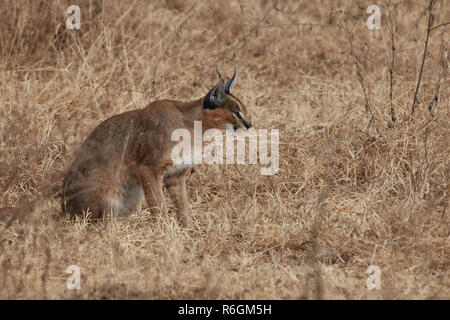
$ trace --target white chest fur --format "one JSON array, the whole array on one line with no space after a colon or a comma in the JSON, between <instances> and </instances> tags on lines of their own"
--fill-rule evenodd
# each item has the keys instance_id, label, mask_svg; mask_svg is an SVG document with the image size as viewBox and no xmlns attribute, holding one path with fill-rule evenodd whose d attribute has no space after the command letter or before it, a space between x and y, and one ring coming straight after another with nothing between
<instances>
[{"instance_id":1,"label":"white chest fur","mask_svg":"<svg viewBox=\"0 0 450 320\"><path fill-rule=\"evenodd\" d=\"M192 164L181 164L177 165L174 165L168 169L167 173L166 171L166 176L169 176L177 174L184 170L184 169L192 167Z\"/></svg>"},{"instance_id":2,"label":"white chest fur","mask_svg":"<svg viewBox=\"0 0 450 320\"><path fill-rule=\"evenodd\" d=\"M173 165L169 168L166 174L168 176L180 173L182 171L193 166L194 164L203 162L202 161L202 150L200 149L195 152L191 152L190 154L183 154L181 158L182 159L177 159L177 161L173 161Z\"/></svg>"}]
</instances>

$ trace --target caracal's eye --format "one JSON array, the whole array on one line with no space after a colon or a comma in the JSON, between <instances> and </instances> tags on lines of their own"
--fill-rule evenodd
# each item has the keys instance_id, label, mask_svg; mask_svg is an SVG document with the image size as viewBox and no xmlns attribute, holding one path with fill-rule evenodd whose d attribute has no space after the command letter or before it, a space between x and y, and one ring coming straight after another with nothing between
<instances>
[{"instance_id":1,"label":"caracal's eye","mask_svg":"<svg viewBox=\"0 0 450 320\"><path fill-rule=\"evenodd\" d=\"M237 118L242 120L243 118L243 116L241 112L233 112L233 115Z\"/></svg>"}]
</instances>

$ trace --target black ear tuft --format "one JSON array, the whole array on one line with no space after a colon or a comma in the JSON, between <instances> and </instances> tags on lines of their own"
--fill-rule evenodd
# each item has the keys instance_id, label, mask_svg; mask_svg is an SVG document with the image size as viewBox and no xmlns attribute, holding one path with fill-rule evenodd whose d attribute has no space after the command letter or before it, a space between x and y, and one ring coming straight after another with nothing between
<instances>
[{"instance_id":1,"label":"black ear tuft","mask_svg":"<svg viewBox=\"0 0 450 320\"><path fill-rule=\"evenodd\" d=\"M231 79L226 82L225 85L225 93L227 94L231 94L231 90L236 80L237 71L235 66L234 68L234 74Z\"/></svg>"}]
</instances>

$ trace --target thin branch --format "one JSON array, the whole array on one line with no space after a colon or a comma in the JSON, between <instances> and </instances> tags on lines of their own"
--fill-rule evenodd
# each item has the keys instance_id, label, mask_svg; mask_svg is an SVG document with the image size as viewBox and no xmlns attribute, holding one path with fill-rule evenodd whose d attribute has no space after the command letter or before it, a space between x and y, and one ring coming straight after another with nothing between
<instances>
[{"instance_id":1,"label":"thin branch","mask_svg":"<svg viewBox=\"0 0 450 320\"><path fill-rule=\"evenodd\" d=\"M397 22L393 23L392 18L390 12L389 13L389 20L391 25L390 29L391 33L391 49L392 53L391 64L389 69L390 81L390 91L389 95L390 99L391 114L391 118L392 122L396 122L397 119L395 110L393 104L393 93L394 75L395 53L396 48L395 47L395 35L397 31Z\"/></svg>"},{"instance_id":2,"label":"thin branch","mask_svg":"<svg viewBox=\"0 0 450 320\"><path fill-rule=\"evenodd\" d=\"M435 30L441 27L446 25L450 25L450 22L446 22L446 23L441 24L430 29L430 32Z\"/></svg>"},{"instance_id":3,"label":"thin branch","mask_svg":"<svg viewBox=\"0 0 450 320\"><path fill-rule=\"evenodd\" d=\"M342 28L342 26L336 24L332 24L312 23L306 22L304 23L294 23L274 24L270 24L261 26L261 28L274 28L293 27L299 27L303 26L316 27L333 27Z\"/></svg>"},{"instance_id":4,"label":"thin branch","mask_svg":"<svg viewBox=\"0 0 450 320\"><path fill-rule=\"evenodd\" d=\"M418 24L420 21L425 15L428 8L426 8L415 22L412 28L411 28L407 34L404 38L400 46L399 47L398 51L400 51L402 49L406 42L407 41L414 30L418 25Z\"/></svg>"},{"instance_id":5,"label":"thin branch","mask_svg":"<svg viewBox=\"0 0 450 320\"><path fill-rule=\"evenodd\" d=\"M444 40L444 32L442 32L441 37L441 50L440 63L441 61L440 68L440 72L439 72L434 95L432 100L429 104L428 108L429 112L431 118L434 118L436 114L436 109L438 104L441 84L441 79L443 78L445 79L447 75L447 71L448 67L447 64L447 60L445 54L447 51Z\"/></svg>"},{"instance_id":6,"label":"thin branch","mask_svg":"<svg viewBox=\"0 0 450 320\"><path fill-rule=\"evenodd\" d=\"M253 32L258 31L258 30L263 22L266 21L267 16L271 13L272 10L280 10L280 9L276 7L278 0L275 0L270 8L265 13L255 25L249 30L247 34L237 41L231 46L226 49L216 60L215 58L214 66L217 66L219 62L220 61L226 57L230 52L235 52L237 48L248 40ZM207 76L209 72L209 70L202 75L198 81L195 81L199 84L201 84Z\"/></svg>"},{"instance_id":7,"label":"thin branch","mask_svg":"<svg viewBox=\"0 0 450 320\"><path fill-rule=\"evenodd\" d=\"M345 25L344 29L346 33L346 35L350 45L350 54L354 61L355 62L358 80L361 86L363 93L365 101L365 106L366 112L368 112L371 116L370 122L373 123L374 119L374 114L370 106L369 100L366 92L366 88L364 82L364 81L360 67L360 63L354 51L353 36L353 34L348 29L346 25Z\"/></svg>"},{"instance_id":8,"label":"thin branch","mask_svg":"<svg viewBox=\"0 0 450 320\"><path fill-rule=\"evenodd\" d=\"M429 7L428 5L429 17L427 31L425 44L422 61L417 84L415 91L411 110L411 114L413 114L418 103L418 99L417 97L420 86L421 79L423 71L424 64L425 62L428 44L430 32L431 32L431 28L434 20L434 17L432 13L433 7L435 3L435 0L430 0Z\"/></svg>"}]
</instances>

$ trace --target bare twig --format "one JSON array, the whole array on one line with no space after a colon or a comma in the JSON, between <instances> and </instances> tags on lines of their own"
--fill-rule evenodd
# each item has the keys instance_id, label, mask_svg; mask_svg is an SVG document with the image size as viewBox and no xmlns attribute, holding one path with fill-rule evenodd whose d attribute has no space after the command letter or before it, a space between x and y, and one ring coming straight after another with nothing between
<instances>
[{"instance_id":1,"label":"bare twig","mask_svg":"<svg viewBox=\"0 0 450 320\"><path fill-rule=\"evenodd\" d=\"M276 24L272 24L262 25L261 28L276 28L295 27L300 27L304 26L313 27L333 27L342 28L342 26L335 24L328 24L318 23L306 22L304 23L292 23Z\"/></svg>"},{"instance_id":2,"label":"bare twig","mask_svg":"<svg viewBox=\"0 0 450 320\"><path fill-rule=\"evenodd\" d=\"M441 52L440 61L441 69L438 75L438 77L433 98L430 102L428 108L430 116L430 117L434 118L436 114L436 109L438 104L441 84L441 79L446 77L448 67L447 64L447 59L446 55L447 49L445 45L444 36L444 32L442 32L441 37Z\"/></svg>"},{"instance_id":3,"label":"bare twig","mask_svg":"<svg viewBox=\"0 0 450 320\"><path fill-rule=\"evenodd\" d=\"M450 22L446 22L446 23L441 24L434 27L430 29L430 33L431 32L441 27L448 25L450 25Z\"/></svg>"},{"instance_id":4,"label":"bare twig","mask_svg":"<svg viewBox=\"0 0 450 320\"><path fill-rule=\"evenodd\" d=\"M429 37L434 20L434 17L432 12L434 4L435 4L435 0L430 0L429 7L428 5L429 17L427 31L424 49L422 61L421 66L415 91L411 110L411 114L413 114L418 103L418 93L420 86L421 79L423 71L424 64L425 62L428 45Z\"/></svg>"},{"instance_id":5,"label":"bare twig","mask_svg":"<svg viewBox=\"0 0 450 320\"><path fill-rule=\"evenodd\" d=\"M412 28L411 27L409 31L407 34L403 39L400 45L398 50L396 51L400 51L402 49L406 42L409 38L412 33L417 27L419 23L426 14L426 12L428 9L427 7L420 15L418 19L415 22Z\"/></svg>"},{"instance_id":6,"label":"bare twig","mask_svg":"<svg viewBox=\"0 0 450 320\"><path fill-rule=\"evenodd\" d=\"M257 31L263 22L266 21L267 16L273 11L271 10L280 10L280 9L276 7L278 0L275 0L272 6L265 13L261 18L249 31L249 32L231 46L224 51L216 60L215 58L214 66L216 67L220 61L226 57L230 52L234 52L238 47L247 41L252 33ZM209 73L209 69L207 72L203 74L197 82L197 83L201 84L207 76Z\"/></svg>"},{"instance_id":7,"label":"bare twig","mask_svg":"<svg viewBox=\"0 0 450 320\"><path fill-rule=\"evenodd\" d=\"M354 51L353 36L353 35L352 31L347 28L345 25L344 29L346 33L346 35L350 45L350 54L354 61L355 62L358 80L361 86L363 93L365 101L365 106L366 112L367 112L371 115L370 123L374 123L374 114L370 106L369 100L367 94L361 69L361 64L359 60Z\"/></svg>"},{"instance_id":8,"label":"bare twig","mask_svg":"<svg viewBox=\"0 0 450 320\"><path fill-rule=\"evenodd\" d=\"M390 12L389 13L390 28L391 36L391 50L392 54L391 59L391 64L389 69L390 81L390 90L389 97L390 99L391 117L392 122L396 122L397 119L395 110L393 104L393 90L394 78L394 74L393 69L394 71L395 57L395 35L397 31L397 22L393 23L392 18Z\"/></svg>"}]
</instances>

